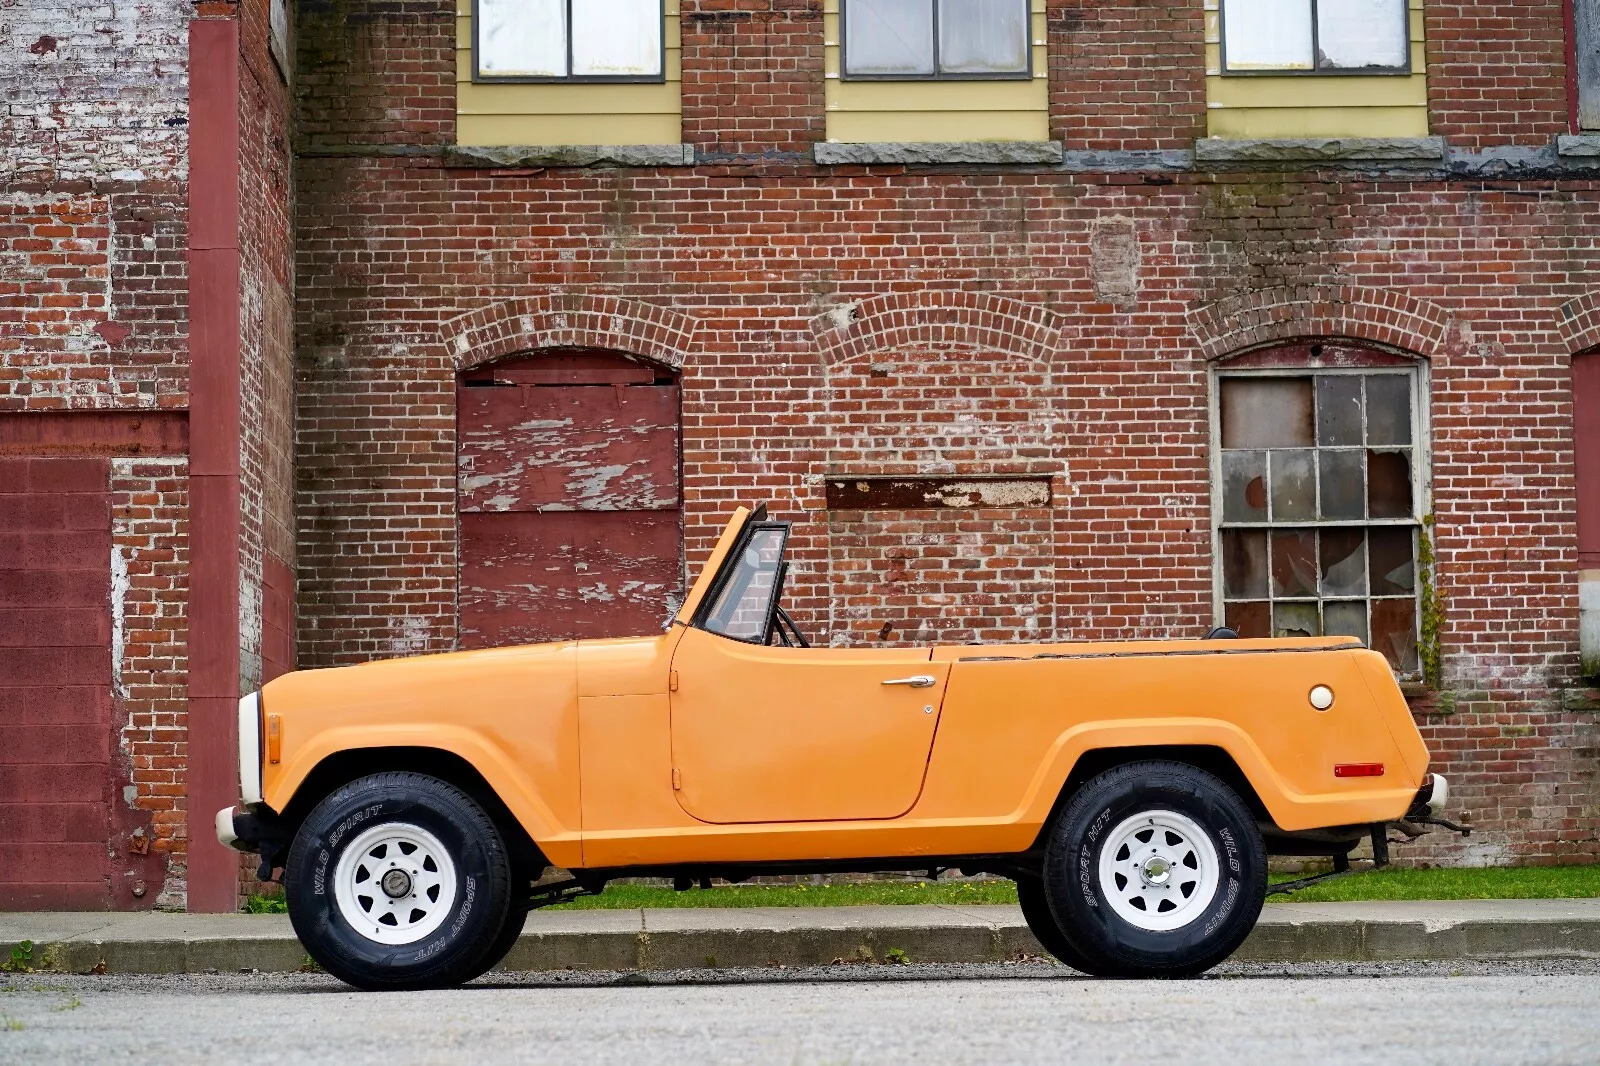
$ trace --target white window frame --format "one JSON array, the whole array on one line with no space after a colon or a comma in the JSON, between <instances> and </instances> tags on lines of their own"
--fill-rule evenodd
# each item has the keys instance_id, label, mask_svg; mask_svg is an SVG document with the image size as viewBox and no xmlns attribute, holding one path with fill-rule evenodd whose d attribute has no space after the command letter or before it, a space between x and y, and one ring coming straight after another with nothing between
<instances>
[{"instance_id":1,"label":"white window frame","mask_svg":"<svg viewBox=\"0 0 1600 1066\"><path fill-rule=\"evenodd\" d=\"M1311 10L1311 29L1312 67L1303 69L1291 68L1231 68L1228 61L1226 19L1229 0L1217 0L1221 65L1221 73L1226 76L1314 77L1345 76L1408 76L1412 74L1410 27L1410 1L1406 0L1401 5L1402 33L1406 54L1404 61L1397 66L1370 66L1361 68L1322 66L1318 44L1318 0L1307 0Z\"/></svg>"},{"instance_id":2,"label":"white window frame","mask_svg":"<svg viewBox=\"0 0 1600 1066\"><path fill-rule=\"evenodd\" d=\"M649 75L571 75L558 76L538 75L506 75L486 74L482 72L480 60L482 52L479 35L482 24L479 9L479 0L472 0L472 79L474 83L497 84L583 84L630 83L657 84L666 82L666 0L657 0L658 17L660 21L658 73ZM564 0L566 8L566 66L569 72L573 69L572 5L583 0Z\"/></svg>"},{"instance_id":3,"label":"white window frame","mask_svg":"<svg viewBox=\"0 0 1600 1066\"><path fill-rule=\"evenodd\" d=\"M1410 361L1411 366L1326 366L1313 364L1261 368L1212 365L1208 371L1208 398L1210 431L1208 460L1211 494L1210 535L1212 552L1213 626L1226 626L1227 602L1224 581L1223 534L1226 529L1259 528L1273 530L1373 527L1412 528L1417 536L1430 535L1424 520L1430 512L1432 499L1430 402L1432 369L1427 360L1370 346L1341 342L1340 347L1363 347L1376 353L1400 356ZM1293 522L1224 523L1224 490L1222 463L1221 385L1226 379L1298 378L1328 376L1364 376L1383 374L1409 376L1412 388L1412 485L1413 517L1404 519L1320 520ZM1419 543L1414 606L1414 630L1418 639L1416 671L1398 675L1404 680L1421 680L1424 672L1421 615L1425 591L1421 572ZM1367 573L1368 637L1371 642L1371 571ZM1319 587L1317 599L1320 620L1324 598Z\"/></svg>"},{"instance_id":4,"label":"white window frame","mask_svg":"<svg viewBox=\"0 0 1600 1066\"><path fill-rule=\"evenodd\" d=\"M1026 62L1021 72L944 72L940 71L938 0L925 0L932 8L932 43L934 72L927 74L879 73L850 73L846 10L851 0L839 0L838 21L840 79L847 81L1019 81L1032 79L1034 73L1033 56L1034 49L1032 0L1014 0L1024 8L1025 50Z\"/></svg>"}]
</instances>

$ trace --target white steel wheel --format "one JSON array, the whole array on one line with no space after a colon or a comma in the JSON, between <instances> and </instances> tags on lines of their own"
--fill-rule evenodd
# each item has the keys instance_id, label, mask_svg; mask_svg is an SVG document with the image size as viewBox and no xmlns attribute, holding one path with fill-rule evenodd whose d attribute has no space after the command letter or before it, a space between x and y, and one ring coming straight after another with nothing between
<instances>
[{"instance_id":1,"label":"white steel wheel","mask_svg":"<svg viewBox=\"0 0 1600 1066\"><path fill-rule=\"evenodd\" d=\"M1190 817L1168 810L1149 810L1124 820L1108 833L1099 859L1099 888L1117 916L1139 929L1151 932L1167 932L1181 928L1203 915L1217 894L1220 878L1218 854L1209 834Z\"/></svg>"},{"instance_id":2,"label":"white steel wheel","mask_svg":"<svg viewBox=\"0 0 1600 1066\"><path fill-rule=\"evenodd\" d=\"M343 852L335 870L333 893L342 917L359 934L372 942L396 946L414 943L438 929L453 908L457 891L456 864L436 835L411 823L394 822L375 826L360 834Z\"/></svg>"}]
</instances>

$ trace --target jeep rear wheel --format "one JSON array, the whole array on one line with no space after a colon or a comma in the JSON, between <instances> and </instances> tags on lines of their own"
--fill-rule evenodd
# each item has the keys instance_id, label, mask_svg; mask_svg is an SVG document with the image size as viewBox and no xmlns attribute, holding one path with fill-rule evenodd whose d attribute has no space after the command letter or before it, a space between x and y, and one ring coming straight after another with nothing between
<instances>
[{"instance_id":1,"label":"jeep rear wheel","mask_svg":"<svg viewBox=\"0 0 1600 1066\"><path fill-rule=\"evenodd\" d=\"M314 960L330 973L352 985L368 990L436 988L457 984L481 973L479 966L502 941L511 896L507 850L493 821L467 794L443 781L414 773L388 773L358 779L327 797L305 818L293 842L284 871L285 894L294 930Z\"/></svg>"},{"instance_id":2,"label":"jeep rear wheel","mask_svg":"<svg viewBox=\"0 0 1600 1066\"><path fill-rule=\"evenodd\" d=\"M1266 852L1253 816L1237 795L1216 777L1194 767L1174 762L1141 762L1118 767L1095 778L1080 789L1053 827L1046 851L1044 890L1067 941L1082 959L1073 966L1099 976L1138 977L1184 977L1204 972L1230 956L1252 930L1266 896Z\"/></svg>"}]
</instances>

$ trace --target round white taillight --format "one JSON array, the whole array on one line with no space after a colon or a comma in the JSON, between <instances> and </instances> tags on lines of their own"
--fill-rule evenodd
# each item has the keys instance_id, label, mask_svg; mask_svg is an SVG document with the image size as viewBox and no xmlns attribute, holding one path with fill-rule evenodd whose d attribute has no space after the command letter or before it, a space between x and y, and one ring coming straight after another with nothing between
<instances>
[{"instance_id":1,"label":"round white taillight","mask_svg":"<svg viewBox=\"0 0 1600 1066\"><path fill-rule=\"evenodd\" d=\"M1309 691L1309 701L1313 708L1319 711L1326 711L1333 705L1335 698L1332 689L1325 685L1316 685Z\"/></svg>"}]
</instances>

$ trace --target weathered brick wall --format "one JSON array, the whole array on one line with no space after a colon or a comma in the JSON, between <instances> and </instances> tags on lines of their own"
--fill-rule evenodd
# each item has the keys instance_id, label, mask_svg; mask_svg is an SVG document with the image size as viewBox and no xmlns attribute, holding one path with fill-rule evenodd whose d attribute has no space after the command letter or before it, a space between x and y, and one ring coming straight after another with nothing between
<instances>
[{"instance_id":1,"label":"weathered brick wall","mask_svg":"<svg viewBox=\"0 0 1600 1066\"><path fill-rule=\"evenodd\" d=\"M291 352L293 282L289 215L291 190L289 93L285 78L268 49L268 0L246 0L238 6L241 51L239 115L241 426L240 443L242 528L240 590L241 687L248 690L293 664L280 640L269 648L267 640L281 631L292 612L293 589L280 576L293 568L292 441L293 403Z\"/></svg>"},{"instance_id":2,"label":"weathered brick wall","mask_svg":"<svg viewBox=\"0 0 1600 1066\"><path fill-rule=\"evenodd\" d=\"M1069 149L1118 150L1183 149L1206 132L1203 4L1174 0L1163 3L1101 3L1088 0L1052 0L1047 6L1052 136L1063 139Z\"/></svg>"},{"instance_id":3,"label":"weathered brick wall","mask_svg":"<svg viewBox=\"0 0 1600 1066\"><path fill-rule=\"evenodd\" d=\"M1418 706L1429 740L1480 830L1467 847L1443 843L1412 854L1471 862L1598 857L1594 716L1561 711L1560 690L1574 681L1576 617L1568 355L1558 312L1593 276L1597 182L1340 179L1336 174L1128 173L814 168L793 157L687 171L447 170L427 154L380 160L358 147L397 136L393 115L423 113L414 67L381 107L381 75L356 68L373 43L439 66L439 106L447 104L439 26L368 4L345 34L327 22L315 49L330 77L300 86L299 110L321 122L314 156L298 160L296 293L302 666L453 646L455 577L452 382L457 367L546 335L513 312L491 344L445 323L513 300L561 307L561 322L608 318L628 337L630 308L669 308L693 323L676 353L614 342L682 365L688 553L698 563L731 504L763 499L796 524L792 597L801 626L825 641L1199 636L1213 622L1207 361L1261 343L1301 336L1351 336L1414 352L1430 364L1438 586L1445 600L1443 692ZM1075 148L1183 148L1204 124L1199 5L1052 5L1052 126ZM1434 90L1435 122L1470 147L1550 138L1565 73L1543 56L1543 12L1505 4L1429 6L1435 45L1518 16L1518 32L1472 43L1507 66L1470 85L1442 67ZM743 152L792 151L814 134L821 110L768 127L767 97L797 69L788 50L762 65L757 40L764 29L752 18L685 19L686 138ZM872 513L825 510L831 473L1024 473L1051 478L1054 499L1046 510ZM370 123L339 107L341 93L362 99Z\"/></svg>"},{"instance_id":4,"label":"weathered brick wall","mask_svg":"<svg viewBox=\"0 0 1600 1066\"><path fill-rule=\"evenodd\" d=\"M1565 6L1563 0L1483 0L1479 2L1452 3L1429 0L1425 5L1431 131L1466 149L1503 145L1538 145L1567 130Z\"/></svg>"},{"instance_id":5,"label":"weathered brick wall","mask_svg":"<svg viewBox=\"0 0 1600 1066\"><path fill-rule=\"evenodd\" d=\"M66 0L31 0L0 5L0 277L0 416L67 409L182 410L188 399L186 228L187 120L187 24L194 6L184 0L158 0L133 6ZM112 775L104 784L111 815L109 901L125 908L184 905L185 571L186 469L181 460L113 458L110 465L111 551L103 574L111 605L111 661L83 684L110 683ZM75 721L73 708L61 708L62 721Z\"/></svg>"},{"instance_id":6,"label":"weathered brick wall","mask_svg":"<svg viewBox=\"0 0 1600 1066\"><path fill-rule=\"evenodd\" d=\"M120 905L182 909L186 899L187 824L184 781L187 764L187 461L176 459L117 459L111 464L110 485L112 520L112 699L119 725L111 790L114 835L109 848L121 860L113 865L114 897Z\"/></svg>"},{"instance_id":7,"label":"weathered brick wall","mask_svg":"<svg viewBox=\"0 0 1600 1066\"><path fill-rule=\"evenodd\" d=\"M824 139L823 74L823 18L820 0L771 0L757 4L742 0L680 0L680 17L683 51L683 138L702 154L760 156L764 153L808 151L814 142Z\"/></svg>"}]
</instances>

